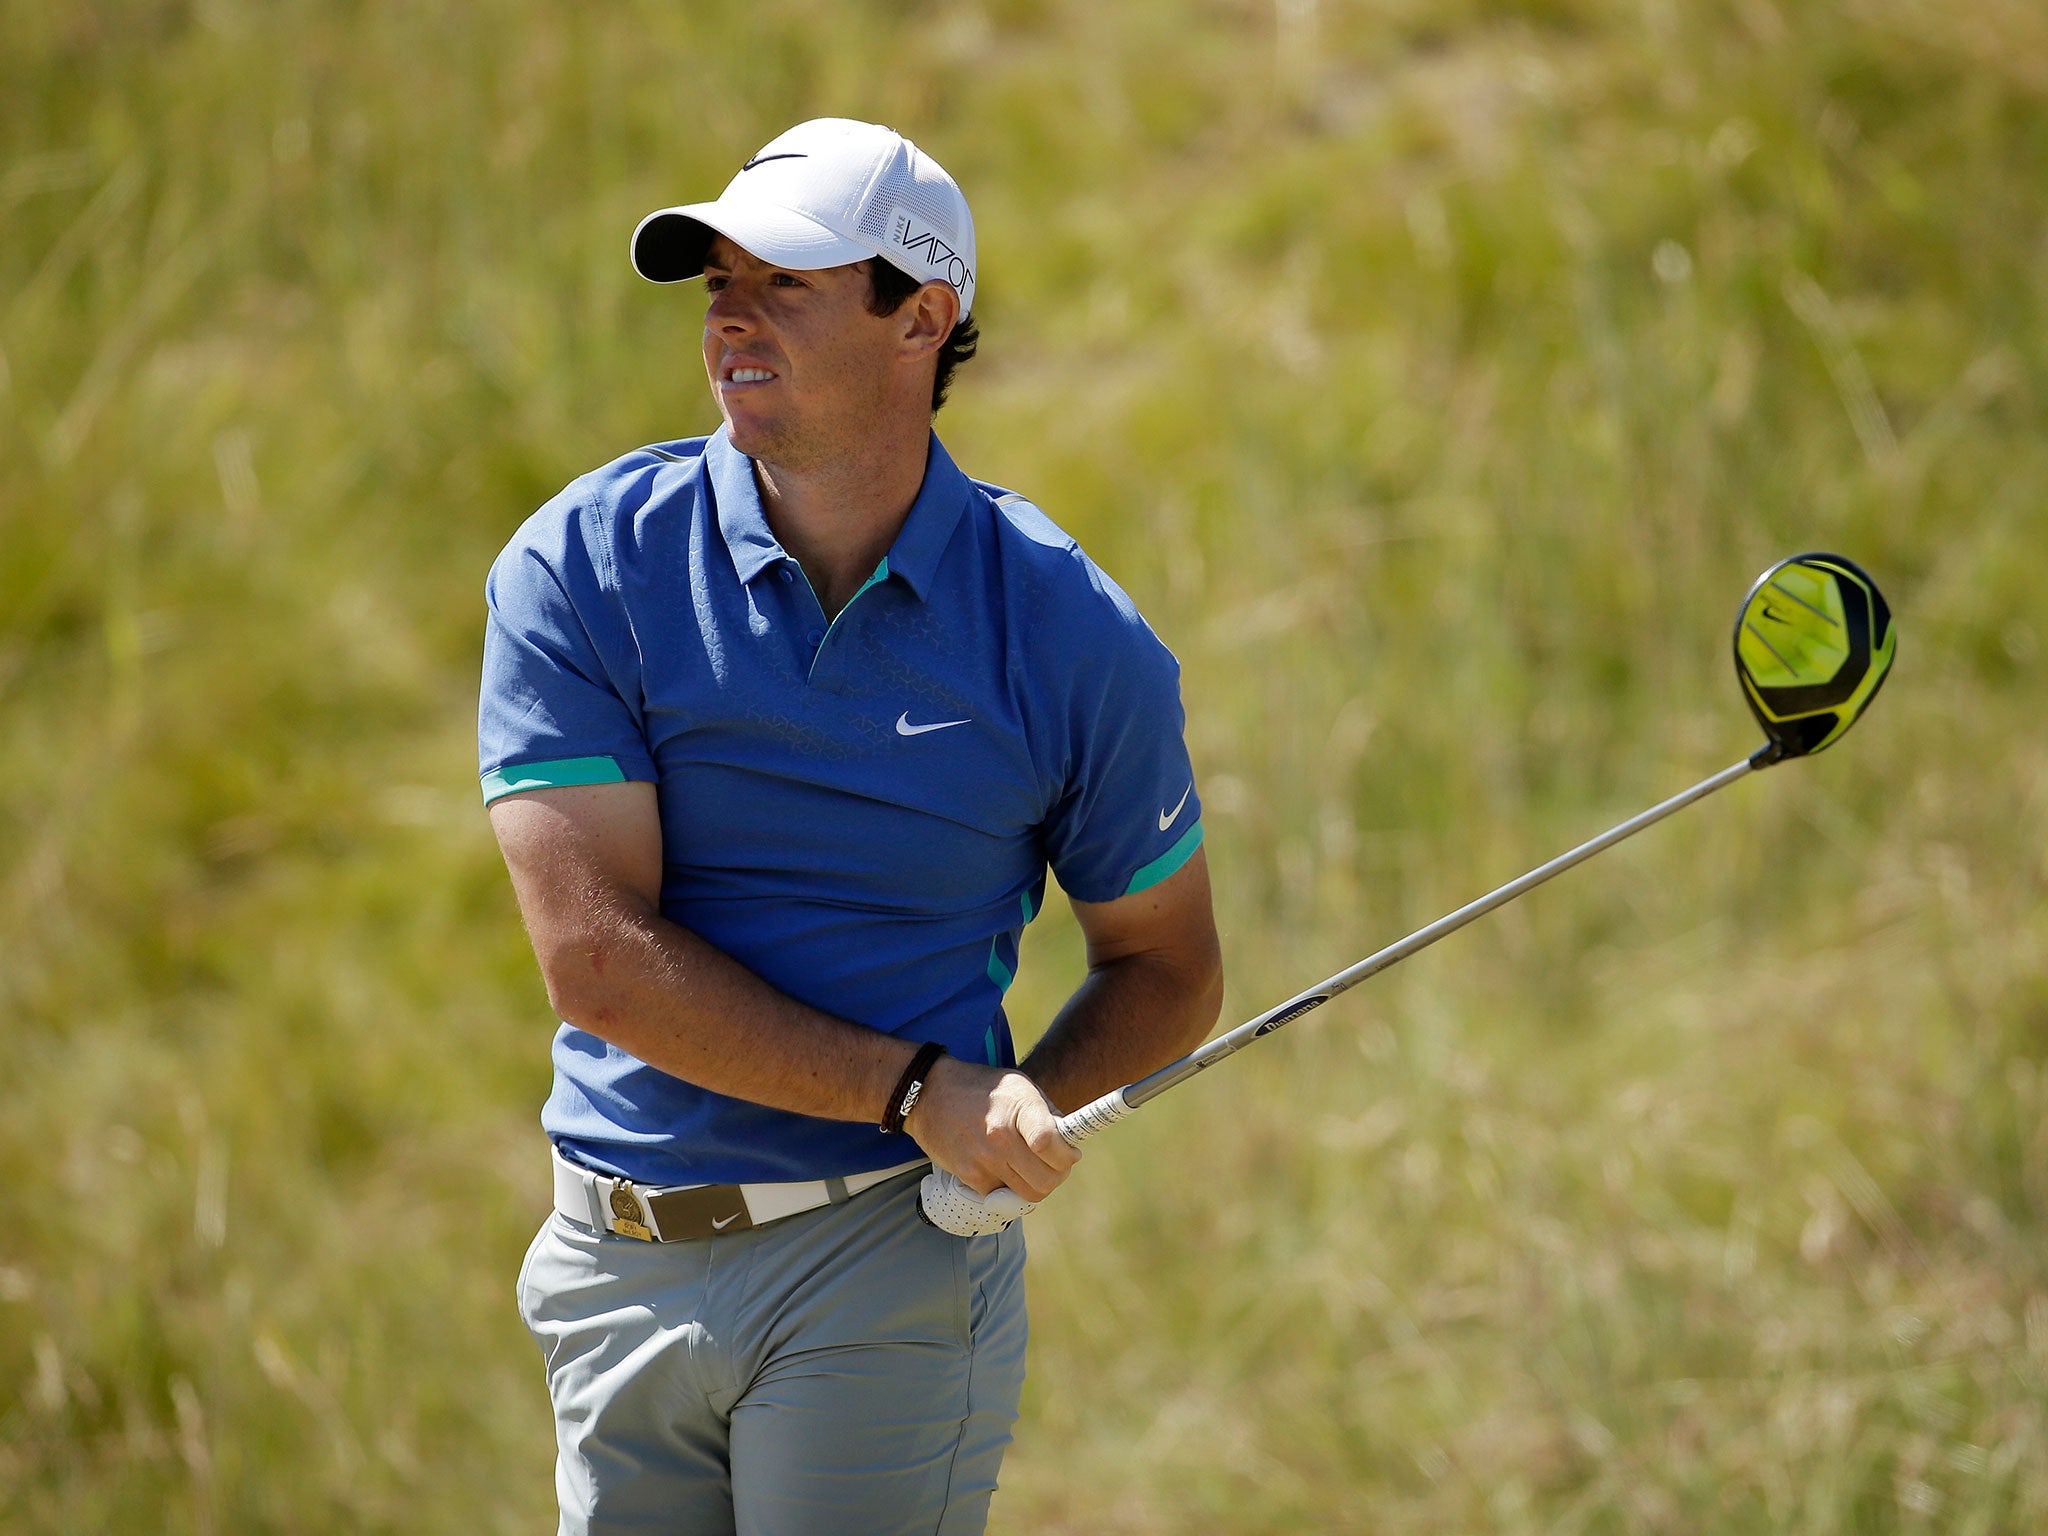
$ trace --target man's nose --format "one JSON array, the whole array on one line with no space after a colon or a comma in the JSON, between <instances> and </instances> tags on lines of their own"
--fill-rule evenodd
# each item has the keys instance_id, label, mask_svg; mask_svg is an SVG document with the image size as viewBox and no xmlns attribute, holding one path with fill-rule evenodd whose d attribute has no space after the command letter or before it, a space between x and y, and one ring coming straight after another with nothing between
<instances>
[{"instance_id":1,"label":"man's nose","mask_svg":"<svg viewBox=\"0 0 2048 1536\"><path fill-rule=\"evenodd\" d=\"M729 286L712 295L706 314L706 328L724 334L739 334L752 330L756 324L752 302Z\"/></svg>"}]
</instances>

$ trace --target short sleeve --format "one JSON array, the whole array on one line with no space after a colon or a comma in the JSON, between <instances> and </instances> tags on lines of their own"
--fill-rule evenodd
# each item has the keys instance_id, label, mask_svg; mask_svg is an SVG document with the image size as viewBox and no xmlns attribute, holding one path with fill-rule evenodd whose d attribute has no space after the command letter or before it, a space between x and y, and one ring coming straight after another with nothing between
<instances>
[{"instance_id":1,"label":"short sleeve","mask_svg":"<svg viewBox=\"0 0 2048 1536\"><path fill-rule=\"evenodd\" d=\"M658 779L642 728L637 653L601 548L591 546L602 534L571 489L531 518L495 561L486 584L487 618L479 711L480 770L485 804L521 789Z\"/></svg>"},{"instance_id":2,"label":"short sleeve","mask_svg":"<svg viewBox=\"0 0 2048 1536\"><path fill-rule=\"evenodd\" d=\"M1084 902L1105 902L1155 886L1182 867L1202 843L1201 807L1185 742L1178 663L1121 591L1100 572L1091 570L1100 595L1109 599L1110 620L1073 651L1066 788L1044 830L1047 857L1063 889Z\"/></svg>"}]
</instances>

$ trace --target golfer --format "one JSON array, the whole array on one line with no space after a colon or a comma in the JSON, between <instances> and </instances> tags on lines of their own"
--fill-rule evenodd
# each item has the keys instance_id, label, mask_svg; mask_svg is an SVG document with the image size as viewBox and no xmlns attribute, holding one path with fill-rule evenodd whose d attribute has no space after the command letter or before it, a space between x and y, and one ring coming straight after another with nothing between
<instances>
[{"instance_id":1,"label":"golfer","mask_svg":"<svg viewBox=\"0 0 2048 1536\"><path fill-rule=\"evenodd\" d=\"M919 1219L917 1182L933 1163L973 1187L1044 1199L1076 1163L1053 1118L1182 1054L1209 1031L1220 1005L1220 967L1174 661L1121 590L1034 506L960 471L930 429L956 367L976 349L974 225L955 181L890 129L822 119L795 127L751 157L716 201L657 211L633 233L632 262L654 282L704 278L703 361L723 424L714 434L638 450L577 480L524 524L491 569L480 720L483 791L560 1027L542 1124L553 1145L555 1212L531 1244L517 1287L522 1315L542 1350L556 1419L562 1532L926 1533L980 1531L1018 1408L1025 1349L1022 1228L960 1240ZM1088 975L1020 1065L1002 1005L1051 866L1087 939Z\"/></svg>"}]
</instances>

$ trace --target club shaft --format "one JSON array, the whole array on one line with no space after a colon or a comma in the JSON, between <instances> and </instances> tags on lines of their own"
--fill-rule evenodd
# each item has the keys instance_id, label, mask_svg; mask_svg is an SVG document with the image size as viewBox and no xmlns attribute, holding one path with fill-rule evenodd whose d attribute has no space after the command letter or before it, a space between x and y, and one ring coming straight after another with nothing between
<instances>
[{"instance_id":1,"label":"club shaft","mask_svg":"<svg viewBox=\"0 0 2048 1536\"><path fill-rule=\"evenodd\" d=\"M1333 998L1559 874L1773 761L1761 752L1727 768L1627 820L1403 938L1272 1009L1211 1040L1187 1056L1061 1119L1060 1130L1075 1142Z\"/></svg>"}]
</instances>

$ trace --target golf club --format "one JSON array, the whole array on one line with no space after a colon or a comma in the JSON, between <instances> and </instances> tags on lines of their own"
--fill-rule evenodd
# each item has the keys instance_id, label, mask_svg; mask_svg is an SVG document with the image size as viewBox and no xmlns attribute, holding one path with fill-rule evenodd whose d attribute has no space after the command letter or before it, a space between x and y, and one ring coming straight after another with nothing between
<instances>
[{"instance_id":1,"label":"golf club","mask_svg":"<svg viewBox=\"0 0 2048 1536\"><path fill-rule=\"evenodd\" d=\"M1839 555L1808 552L1771 566L1753 583L1738 612L1733 639L1734 660L1745 696L1768 740L1747 757L1452 912L1154 1072L1057 1119L1061 1136L1076 1146L1151 1100L1525 892L1735 781L1780 761L1814 754L1840 739L1869 706L1893 664L1897 637L1888 606L1867 573ZM934 1170L921 1183L921 1211L932 1224L959 1237L995 1233L1036 1206L1005 1187L980 1197L950 1172Z\"/></svg>"}]
</instances>

